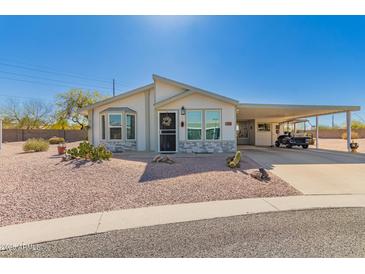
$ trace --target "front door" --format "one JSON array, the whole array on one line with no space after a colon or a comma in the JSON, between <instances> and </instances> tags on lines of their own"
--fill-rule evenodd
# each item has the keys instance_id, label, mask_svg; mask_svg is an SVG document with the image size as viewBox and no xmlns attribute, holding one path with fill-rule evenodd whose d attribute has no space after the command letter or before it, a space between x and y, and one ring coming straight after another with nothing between
<instances>
[{"instance_id":1,"label":"front door","mask_svg":"<svg viewBox=\"0 0 365 274\"><path fill-rule=\"evenodd\" d=\"M177 140L177 113L172 111L170 112L159 112L159 148L160 152L176 152Z\"/></svg>"}]
</instances>

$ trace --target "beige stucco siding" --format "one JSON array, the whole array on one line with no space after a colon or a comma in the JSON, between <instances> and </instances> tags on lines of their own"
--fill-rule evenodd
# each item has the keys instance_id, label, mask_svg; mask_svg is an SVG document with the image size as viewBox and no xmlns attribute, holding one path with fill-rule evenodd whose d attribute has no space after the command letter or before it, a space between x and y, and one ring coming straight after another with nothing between
<instances>
[{"instance_id":1,"label":"beige stucco siding","mask_svg":"<svg viewBox=\"0 0 365 274\"><path fill-rule=\"evenodd\" d=\"M155 93L155 102L158 102L171 97L174 96L175 96L185 91L185 90L175 85L170 84L162 81L156 80L155 83L156 92Z\"/></svg>"},{"instance_id":2,"label":"beige stucco siding","mask_svg":"<svg viewBox=\"0 0 365 274\"><path fill-rule=\"evenodd\" d=\"M186 140L186 116L181 115L180 111L182 106L184 106L186 110L193 109L203 110L210 109L216 109L221 111L221 120L222 136L222 140L235 140L236 136L235 131L235 127L236 123L235 118L235 106L210 97L195 93L180 99L172 102L161 107L157 110L177 110L179 114L178 124L179 140L182 141ZM184 127L181 127L181 120L185 123ZM225 125L225 122L231 122L231 125Z\"/></svg>"},{"instance_id":3,"label":"beige stucco siding","mask_svg":"<svg viewBox=\"0 0 365 274\"><path fill-rule=\"evenodd\" d=\"M93 134L94 132L94 142L97 146L100 142L101 135L100 128L101 128L100 123L100 112L108 108L113 107L127 107L137 112L136 117L136 132L137 150L141 151L146 150L146 115L145 108L146 104L145 93L141 91L140 93L124 98L102 106L96 107L94 110L94 124L93 122L94 129ZM123 136L125 133L124 129Z\"/></svg>"}]
</instances>

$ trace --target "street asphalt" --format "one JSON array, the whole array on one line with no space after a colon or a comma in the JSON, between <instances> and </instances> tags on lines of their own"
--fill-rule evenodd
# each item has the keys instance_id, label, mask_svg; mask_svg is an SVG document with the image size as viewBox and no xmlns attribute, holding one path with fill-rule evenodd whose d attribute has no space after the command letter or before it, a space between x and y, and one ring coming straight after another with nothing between
<instances>
[{"instance_id":1,"label":"street asphalt","mask_svg":"<svg viewBox=\"0 0 365 274\"><path fill-rule=\"evenodd\" d=\"M61 240L0 252L0 257L365 257L365 208L339 208L335 209L314 209L308 210L264 213L171 224L133 229L129 229Z\"/></svg>"}]
</instances>

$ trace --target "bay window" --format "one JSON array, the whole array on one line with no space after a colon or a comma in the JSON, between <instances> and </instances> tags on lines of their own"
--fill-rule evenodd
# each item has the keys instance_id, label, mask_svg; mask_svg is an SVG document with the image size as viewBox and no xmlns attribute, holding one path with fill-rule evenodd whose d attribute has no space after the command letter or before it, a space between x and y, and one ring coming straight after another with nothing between
<instances>
[{"instance_id":1,"label":"bay window","mask_svg":"<svg viewBox=\"0 0 365 274\"><path fill-rule=\"evenodd\" d=\"M122 138L122 114L109 114L109 139L112 140L121 140Z\"/></svg>"},{"instance_id":2,"label":"bay window","mask_svg":"<svg viewBox=\"0 0 365 274\"><path fill-rule=\"evenodd\" d=\"M106 139L106 124L105 115L101 115L101 139L104 140Z\"/></svg>"},{"instance_id":3,"label":"bay window","mask_svg":"<svg viewBox=\"0 0 365 274\"><path fill-rule=\"evenodd\" d=\"M133 114L127 114L126 117L126 124L127 136L127 140L134 140L136 139L135 132L136 116Z\"/></svg>"}]
</instances>

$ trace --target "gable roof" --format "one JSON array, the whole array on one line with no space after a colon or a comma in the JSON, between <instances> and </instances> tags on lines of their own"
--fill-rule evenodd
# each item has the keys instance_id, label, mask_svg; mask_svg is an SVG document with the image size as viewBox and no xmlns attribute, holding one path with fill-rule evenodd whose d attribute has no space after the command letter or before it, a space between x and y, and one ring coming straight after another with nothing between
<instances>
[{"instance_id":1,"label":"gable roof","mask_svg":"<svg viewBox=\"0 0 365 274\"><path fill-rule=\"evenodd\" d=\"M220 95L216 93L208 91L186 84L154 74L152 76L154 81L159 80L185 89L185 91L180 94L173 96L156 103L155 106L161 106L181 98L185 97L194 93L196 93L204 95L224 102L236 105L239 103L238 101L228 97ZM137 88L109 98L100 101L86 107L82 108L79 112L83 114L87 114L87 111L96 107L104 105L112 102L116 100L122 99L128 97L155 87L155 82L147 85Z\"/></svg>"},{"instance_id":2,"label":"gable roof","mask_svg":"<svg viewBox=\"0 0 365 274\"><path fill-rule=\"evenodd\" d=\"M80 109L79 113L85 113L86 111L102 105L110 103L116 100L122 99L136 94L141 92L145 91L154 87L154 84L152 83L147 85L128 91L112 97L108 97L108 98L97 102L93 104Z\"/></svg>"},{"instance_id":3,"label":"gable roof","mask_svg":"<svg viewBox=\"0 0 365 274\"><path fill-rule=\"evenodd\" d=\"M169 83L182 88L186 90L180 94L176 95L155 103L155 106L158 107L187 96L196 93L204 95L224 102L236 105L239 103L238 101L228 97L212 92L195 87L187 84L183 83L170 79L154 74L153 75L153 80L155 81L157 80Z\"/></svg>"}]
</instances>

